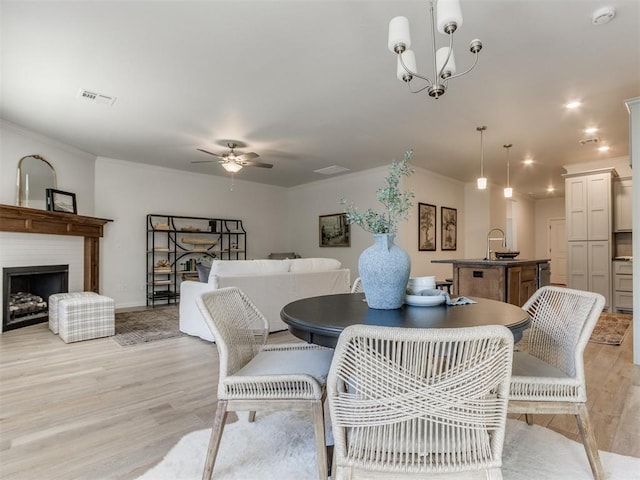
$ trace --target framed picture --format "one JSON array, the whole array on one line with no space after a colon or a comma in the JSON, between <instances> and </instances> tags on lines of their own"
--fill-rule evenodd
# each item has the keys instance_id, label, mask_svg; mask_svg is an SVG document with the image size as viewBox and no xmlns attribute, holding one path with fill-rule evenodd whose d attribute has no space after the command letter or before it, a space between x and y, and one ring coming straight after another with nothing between
<instances>
[{"instance_id":1,"label":"framed picture","mask_svg":"<svg viewBox=\"0 0 640 480\"><path fill-rule=\"evenodd\" d=\"M68 213L77 214L76 197L74 193L66 192L49 188L46 191L46 198L47 210L52 211Z\"/></svg>"},{"instance_id":2,"label":"framed picture","mask_svg":"<svg viewBox=\"0 0 640 480\"><path fill-rule=\"evenodd\" d=\"M418 203L419 210L418 214L419 222L419 251L436 251L436 219L437 211L436 206L424 203Z\"/></svg>"},{"instance_id":3,"label":"framed picture","mask_svg":"<svg viewBox=\"0 0 640 480\"><path fill-rule=\"evenodd\" d=\"M453 208L441 207L441 250L457 250L457 210Z\"/></svg>"},{"instance_id":4,"label":"framed picture","mask_svg":"<svg viewBox=\"0 0 640 480\"><path fill-rule=\"evenodd\" d=\"M319 216L319 247L350 247L350 225L346 218L346 214L342 213L326 215Z\"/></svg>"}]
</instances>

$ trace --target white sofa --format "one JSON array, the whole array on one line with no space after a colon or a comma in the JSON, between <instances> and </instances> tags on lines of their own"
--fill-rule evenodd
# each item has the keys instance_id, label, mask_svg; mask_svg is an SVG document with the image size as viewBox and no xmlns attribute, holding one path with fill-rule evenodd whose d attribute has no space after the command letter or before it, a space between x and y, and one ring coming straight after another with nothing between
<instances>
[{"instance_id":1,"label":"white sofa","mask_svg":"<svg viewBox=\"0 0 640 480\"><path fill-rule=\"evenodd\" d=\"M280 319L280 310L287 304L298 299L329 294L350 293L350 269L342 269L339 260L324 258L301 258L278 260L249 260L213 261L207 282L183 281L180 287L180 314L179 321L180 331L210 341L214 339L197 306L196 299L204 293L215 289L232 286L240 288L252 301L268 320L271 332L275 331L286 330L288 326Z\"/></svg>"}]
</instances>

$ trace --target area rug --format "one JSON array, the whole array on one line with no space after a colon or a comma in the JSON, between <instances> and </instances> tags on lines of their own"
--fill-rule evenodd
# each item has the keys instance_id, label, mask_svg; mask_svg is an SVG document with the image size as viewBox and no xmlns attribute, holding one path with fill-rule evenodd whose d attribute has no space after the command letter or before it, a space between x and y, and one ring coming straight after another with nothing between
<instances>
[{"instance_id":1,"label":"area rug","mask_svg":"<svg viewBox=\"0 0 640 480\"><path fill-rule=\"evenodd\" d=\"M179 329L179 313L178 306L173 305L164 307L135 311L115 313L115 335L110 337L121 346L131 346L185 335Z\"/></svg>"},{"instance_id":2,"label":"area rug","mask_svg":"<svg viewBox=\"0 0 640 480\"><path fill-rule=\"evenodd\" d=\"M590 340L591 342L612 345L620 345L630 328L633 319L632 315L615 313L602 313L592 333Z\"/></svg>"},{"instance_id":3,"label":"area rug","mask_svg":"<svg viewBox=\"0 0 640 480\"><path fill-rule=\"evenodd\" d=\"M299 480L316 478L316 460L310 416L299 412L277 412L268 414L257 414L255 423L251 424L242 419L225 427L214 473L215 480ZM524 422L508 419L503 458L503 480L592 480L592 475L583 446L555 432L536 425L528 426ZM143 475L137 480L197 480L201 478L210 430L200 430L184 436L172 449L161 462ZM607 480L640 480L640 459L601 451L601 457Z\"/></svg>"}]
</instances>

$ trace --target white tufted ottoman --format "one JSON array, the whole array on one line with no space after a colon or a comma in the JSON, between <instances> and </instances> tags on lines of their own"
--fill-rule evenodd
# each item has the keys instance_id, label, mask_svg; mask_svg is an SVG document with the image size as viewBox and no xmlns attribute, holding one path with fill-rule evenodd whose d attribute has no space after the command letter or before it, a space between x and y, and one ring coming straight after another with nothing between
<instances>
[{"instance_id":1,"label":"white tufted ottoman","mask_svg":"<svg viewBox=\"0 0 640 480\"><path fill-rule=\"evenodd\" d=\"M114 300L108 297L97 294L93 295L71 297L63 299L58 302L58 316L59 336L66 343L79 341L114 335L115 331L115 307Z\"/></svg>"},{"instance_id":2,"label":"white tufted ottoman","mask_svg":"<svg viewBox=\"0 0 640 480\"><path fill-rule=\"evenodd\" d=\"M54 334L58 334L59 327L58 326L58 321L59 301L69 298L92 296L99 295L94 292L69 292L67 293L59 293L51 295L48 300L49 304L48 306L49 308L48 316L49 320L49 328Z\"/></svg>"}]
</instances>

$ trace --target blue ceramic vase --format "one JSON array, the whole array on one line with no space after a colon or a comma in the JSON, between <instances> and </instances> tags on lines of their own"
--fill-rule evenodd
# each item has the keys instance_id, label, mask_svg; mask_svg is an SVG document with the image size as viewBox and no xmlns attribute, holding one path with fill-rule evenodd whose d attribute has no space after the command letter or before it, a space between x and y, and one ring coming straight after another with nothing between
<instances>
[{"instance_id":1,"label":"blue ceramic vase","mask_svg":"<svg viewBox=\"0 0 640 480\"><path fill-rule=\"evenodd\" d=\"M396 309L401 307L404 301L408 279L410 274L410 257L405 251L394 243L395 233L374 234L375 243L363 251L359 258L358 266L364 292L369 307L375 309Z\"/></svg>"}]
</instances>

